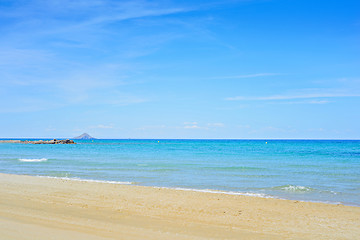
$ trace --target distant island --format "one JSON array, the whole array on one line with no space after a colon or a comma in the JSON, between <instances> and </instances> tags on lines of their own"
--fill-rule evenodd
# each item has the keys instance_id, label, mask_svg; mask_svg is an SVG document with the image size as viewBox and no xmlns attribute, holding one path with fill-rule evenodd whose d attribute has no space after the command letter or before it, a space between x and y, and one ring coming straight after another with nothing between
<instances>
[{"instance_id":1,"label":"distant island","mask_svg":"<svg viewBox=\"0 0 360 240\"><path fill-rule=\"evenodd\" d=\"M75 139L97 139L95 138L94 138L88 134L86 133L84 133L79 136L72 138Z\"/></svg>"}]
</instances>

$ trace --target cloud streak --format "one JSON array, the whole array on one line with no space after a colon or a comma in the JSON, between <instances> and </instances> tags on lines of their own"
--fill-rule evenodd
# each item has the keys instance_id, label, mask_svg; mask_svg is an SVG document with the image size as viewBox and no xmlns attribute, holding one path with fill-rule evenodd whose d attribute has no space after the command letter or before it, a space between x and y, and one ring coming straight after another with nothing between
<instances>
[{"instance_id":1,"label":"cloud streak","mask_svg":"<svg viewBox=\"0 0 360 240\"><path fill-rule=\"evenodd\" d=\"M254 74L241 75L227 76L222 76L207 78L208 79L239 79L256 78L260 77L277 76L282 75L284 74L276 73L256 73Z\"/></svg>"},{"instance_id":2,"label":"cloud streak","mask_svg":"<svg viewBox=\"0 0 360 240\"><path fill-rule=\"evenodd\" d=\"M95 129L112 129L115 127L112 125L106 125L101 124L94 126L90 126L90 128Z\"/></svg>"},{"instance_id":3,"label":"cloud streak","mask_svg":"<svg viewBox=\"0 0 360 240\"><path fill-rule=\"evenodd\" d=\"M122 21L139 18L150 17L154 17L168 15L186 12L190 11L191 10L180 8L172 8L170 9L149 9L147 10L145 9L141 11L136 11L123 14L118 14L111 16L105 16L96 18L83 23L83 24L80 25L87 25L102 24L120 21Z\"/></svg>"},{"instance_id":4,"label":"cloud streak","mask_svg":"<svg viewBox=\"0 0 360 240\"><path fill-rule=\"evenodd\" d=\"M350 97L360 97L360 93L343 93L329 92L327 93L317 93L297 94L293 94L275 95L267 96L255 97L239 96L226 98L225 100L232 101L262 101L281 100L285 100L302 99L323 98L329 98Z\"/></svg>"}]
</instances>

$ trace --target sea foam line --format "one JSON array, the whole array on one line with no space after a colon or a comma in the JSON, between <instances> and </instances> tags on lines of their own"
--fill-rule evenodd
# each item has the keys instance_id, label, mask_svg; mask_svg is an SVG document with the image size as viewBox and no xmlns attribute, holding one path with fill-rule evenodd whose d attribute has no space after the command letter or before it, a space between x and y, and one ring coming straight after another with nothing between
<instances>
[{"instance_id":1,"label":"sea foam line","mask_svg":"<svg viewBox=\"0 0 360 240\"><path fill-rule=\"evenodd\" d=\"M257 193L243 192L225 191L216 190L206 189L200 189L184 188L180 188L176 187L172 188L168 187L160 187L161 188L167 189L171 189L183 191L187 191L200 192L217 194L236 195L250 196L253 197L269 198L282 199L277 197L265 194ZM158 188L160 188L159 187L155 187Z\"/></svg>"},{"instance_id":2,"label":"sea foam line","mask_svg":"<svg viewBox=\"0 0 360 240\"><path fill-rule=\"evenodd\" d=\"M190 188L170 187L149 186L146 187L157 188L175 190L183 191L187 191L200 192L217 194L236 195L240 195L257 197L266 198L273 198L282 199L277 197L259 193L240 192L226 191L215 190L207 189L196 189ZM123 185L133 185L140 186L142 185L138 185L133 182L126 182L114 181L100 180L84 179L78 178L64 177L44 176L39 176L39 175L36 177L55 179L59 179L71 181L87 182L104 183Z\"/></svg>"},{"instance_id":3,"label":"sea foam line","mask_svg":"<svg viewBox=\"0 0 360 240\"><path fill-rule=\"evenodd\" d=\"M21 158L17 160L20 160L18 161L25 162L43 162L49 160L45 158L35 159L31 159Z\"/></svg>"},{"instance_id":4,"label":"sea foam line","mask_svg":"<svg viewBox=\"0 0 360 240\"><path fill-rule=\"evenodd\" d=\"M99 180L83 179L77 178L63 177L45 176L39 176L39 175L36 177L46 178L55 179L59 179L71 181L86 182L104 183L114 184L123 185L131 185L134 183L132 182L127 182L113 181Z\"/></svg>"},{"instance_id":5,"label":"sea foam line","mask_svg":"<svg viewBox=\"0 0 360 240\"><path fill-rule=\"evenodd\" d=\"M345 204L342 202L325 201L309 200L300 200L288 198L284 198L276 196L265 194L259 193L243 192L225 191L206 189L180 188L182 187L170 187L148 186L144 186L147 187L161 189L165 189L183 191L201 192L208 193L216 194L237 195L255 197L266 198L295 201L306 202L324 203L329 204ZM143 185L138 185L134 182L123 182L117 181L97 180L85 179L75 178L63 177L43 176L39 176L39 175L36 177L55 179L59 179L71 181L87 182L116 184L119 185L128 185L141 186ZM357 205L350 205L353 206L359 206Z\"/></svg>"}]
</instances>

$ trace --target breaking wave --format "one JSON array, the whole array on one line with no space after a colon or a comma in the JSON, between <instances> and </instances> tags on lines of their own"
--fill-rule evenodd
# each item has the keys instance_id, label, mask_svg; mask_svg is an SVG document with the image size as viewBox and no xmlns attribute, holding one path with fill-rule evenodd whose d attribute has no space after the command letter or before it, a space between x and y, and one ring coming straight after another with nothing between
<instances>
[{"instance_id":1,"label":"breaking wave","mask_svg":"<svg viewBox=\"0 0 360 240\"><path fill-rule=\"evenodd\" d=\"M20 160L18 161L25 162L43 162L49 160L45 158L37 159L31 159L21 158L17 160Z\"/></svg>"},{"instance_id":2,"label":"breaking wave","mask_svg":"<svg viewBox=\"0 0 360 240\"><path fill-rule=\"evenodd\" d=\"M301 186L293 185L284 185L282 186L275 187L272 189L276 190L280 190L290 192L300 192L298 193L311 192L313 191L316 190L310 187Z\"/></svg>"}]
</instances>

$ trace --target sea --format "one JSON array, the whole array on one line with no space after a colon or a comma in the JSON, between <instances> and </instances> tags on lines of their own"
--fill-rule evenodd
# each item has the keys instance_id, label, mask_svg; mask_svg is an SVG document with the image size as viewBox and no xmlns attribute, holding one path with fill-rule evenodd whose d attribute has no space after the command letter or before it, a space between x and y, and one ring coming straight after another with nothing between
<instances>
[{"instance_id":1,"label":"sea","mask_svg":"<svg viewBox=\"0 0 360 240\"><path fill-rule=\"evenodd\" d=\"M360 206L360 140L224 140L150 139L96 139L92 140L74 140L78 144L62 145L7 143L0 143L0 173L72 179L78 181L93 181L108 182L114 184L125 184L179 189L186 191L196 191L231 194L327 203Z\"/></svg>"}]
</instances>

